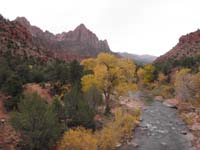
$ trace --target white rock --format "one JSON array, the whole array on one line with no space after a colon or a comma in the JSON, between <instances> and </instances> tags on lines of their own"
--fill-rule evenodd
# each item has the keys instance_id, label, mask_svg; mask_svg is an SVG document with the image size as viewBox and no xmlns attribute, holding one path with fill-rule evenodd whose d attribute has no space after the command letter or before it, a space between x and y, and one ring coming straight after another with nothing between
<instances>
[{"instance_id":1,"label":"white rock","mask_svg":"<svg viewBox=\"0 0 200 150\"><path fill-rule=\"evenodd\" d=\"M135 146L133 147L137 147L140 146L136 143L132 141L127 143L129 144L127 145Z\"/></svg>"},{"instance_id":2,"label":"white rock","mask_svg":"<svg viewBox=\"0 0 200 150\"><path fill-rule=\"evenodd\" d=\"M160 143L164 146L168 145L166 144L168 143L162 142Z\"/></svg>"},{"instance_id":3,"label":"white rock","mask_svg":"<svg viewBox=\"0 0 200 150\"><path fill-rule=\"evenodd\" d=\"M114 146L117 148L122 146L122 144L120 143L118 143Z\"/></svg>"}]
</instances>

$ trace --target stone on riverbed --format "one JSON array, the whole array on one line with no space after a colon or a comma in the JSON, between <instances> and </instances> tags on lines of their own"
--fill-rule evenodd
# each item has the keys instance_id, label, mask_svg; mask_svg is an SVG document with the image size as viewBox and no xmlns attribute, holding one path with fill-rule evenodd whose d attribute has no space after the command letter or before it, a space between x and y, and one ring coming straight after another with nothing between
<instances>
[{"instance_id":1,"label":"stone on riverbed","mask_svg":"<svg viewBox=\"0 0 200 150\"><path fill-rule=\"evenodd\" d=\"M189 141L193 141L194 139L194 135L192 133L188 133L185 135L186 137Z\"/></svg>"},{"instance_id":2,"label":"stone on riverbed","mask_svg":"<svg viewBox=\"0 0 200 150\"><path fill-rule=\"evenodd\" d=\"M114 146L117 148L121 147L123 145L120 143L118 143Z\"/></svg>"},{"instance_id":3,"label":"stone on riverbed","mask_svg":"<svg viewBox=\"0 0 200 150\"><path fill-rule=\"evenodd\" d=\"M158 101L163 101L163 97L161 96L155 96L154 99Z\"/></svg>"},{"instance_id":4,"label":"stone on riverbed","mask_svg":"<svg viewBox=\"0 0 200 150\"><path fill-rule=\"evenodd\" d=\"M200 131L200 123L195 123L191 126L191 130L198 131Z\"/></svg>"},{"instance_id":5,"label":"stone on riverbed","mask_svg":"<svg viewBox=\"0 0 200 150\"><path fill-rule=\"evenodd\" d=\"M182 133L180 134L186 135L187 133L188 132L184 130L180 132Z\"/></svg>"},{"instance_id":6,"label":"stone on riverbed","mask_svg":"<svg viewBox=\"0 0 200 150\"><path fill-rule=\"evenodd\" d=\"M134 147L138 147L139 145L136 143L132 141L127 143L129 144L127 145L130 145Z\"/></svg>"},{"instance_id":7,"label":"stone on riverbed","mask_svg":"<svg viewBox=\"0 0 200 150\"><path fill-rule=\"evenodd\" d=\"M173 108L177 108L179 103L180 102L176 99L168 99L164 101L163 104L168 107Z\"/></svg>"}]
</instances>

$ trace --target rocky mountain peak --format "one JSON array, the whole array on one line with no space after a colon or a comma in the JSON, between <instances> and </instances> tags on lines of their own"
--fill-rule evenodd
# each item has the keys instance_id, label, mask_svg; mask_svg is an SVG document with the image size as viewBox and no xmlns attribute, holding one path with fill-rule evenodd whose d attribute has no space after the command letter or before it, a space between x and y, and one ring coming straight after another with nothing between
<instances>
[{"instance_id":1,"label":"rocky mountain peak","mask_svg":"<svg viewBox=\"0 0 200 150\"><path fill-rule=\"evenodd\" d=\"M0 20L3 20L4 18L0 13Z\"/></svg>"},{"instance_id":2,"label":"rocky mountain peak","mask_svg":"<svg viewBox=\"0 0 200 150\"><path fill-rule=\"evenodd\" d=\"M19 23L25 27L27 28L28 26L28 29L31 25L29 21L24 17L18 17L13 21L15 21Z\"/></svg>"},{"instance_id":3,"label":"rocky mountain peak","mask_svg":"<svg viewBox=\"0 0 200 150\"><path fill-rule=\"evenodd\" d=\"M45 32L38 27L36 26L32 26L28 20L24 17L18 17L13 21L20 24L26 28L32 36L33 44L35 46L40 48L49 50L53 52L60 52L70 54L80 55L91 56L95 56L99 54L97 53L104 52L110 52L110 49L106 40L99 40L97 36L93 32L86 28L86 27L83 23L78 26L73 30L68 32L63 32L59 34L54 35L54 34L48 31L45 31Z\"/></svg>"},{"instance_id":4,"label":"rocky mountain peak","mask_svg":"<svg viewBox=\"0 0 200 150\"><path fill-rule=\"evenodd\" d=\"M88 30L84 24L82 23L78 26L77 26L75 30Z\"/></svg>"}]
</instances>

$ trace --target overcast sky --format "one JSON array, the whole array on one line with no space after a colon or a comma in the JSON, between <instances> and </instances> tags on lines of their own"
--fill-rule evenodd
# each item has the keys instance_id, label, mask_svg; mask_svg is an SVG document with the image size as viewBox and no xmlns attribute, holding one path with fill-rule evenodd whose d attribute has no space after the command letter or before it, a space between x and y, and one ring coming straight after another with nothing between
<instances>
[{"instance_id":1,"label":"overcast sky","mask_svg":"<svg viewBox=\"0 0 200 150\"><path fill-rule=\"evenodd\" d=\"M200 0L1 0L0 9L0 13L6 18L12 20L19 16L25 16L32 24L37 26L44 30L48 30L54 33L59 33L65 31L73 30L77 26L82 23L83 23L101 39L107 39L111 50L116 51L126 52L140 54L149 54L158 56L163 54L172 48L177 43L180 36L197 30L200 26Z\"/></svg>"}]
</instances>

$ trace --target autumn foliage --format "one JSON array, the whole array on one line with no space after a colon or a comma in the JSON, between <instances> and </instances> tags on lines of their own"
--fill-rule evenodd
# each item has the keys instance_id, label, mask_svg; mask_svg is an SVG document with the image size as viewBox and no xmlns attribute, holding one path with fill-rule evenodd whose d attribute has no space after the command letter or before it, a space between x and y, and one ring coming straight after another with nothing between
<instances>
[{"instance_id":1,"label":"autumn foliage","mask_svg":"<svg viewBox=\"0 0 200 150\"><path fill-rule=\"evenodd\" d=\"M200 101L200 94L199 96L200 90L200 73L194 74L192 74L190 69L185 68L183 69L182 69L176 73L175 88L177 98L183 101L191 101L189 102L196 101Z\"/></svg>"},{"instance_id":2,"label":"autumn foliage","mask_svg":"<svg viewBox=\"0 0 200 150\"><path fill-rule=\"evenodd\" d=\"M82 127L78 127L74 129L70 129L69 131L65 132L62 140L58 145L58 150L97 150L97 140L91 130L88 130Z\"/></svg>"},{"instance_id":3,"label":"autumn foliage","mask_svg":"<svg viewBox=\"0 0 200 150\"><path fill-rule=\"evenodd\" d=\"M147 85L153 81L154 77L155 68L152 64L148 64L143 67L145 68L139 68L137 72L137 77L138 75L140 85Z\"/></svg>"},{"instance_id":4,"label":"autumn foliage","mask_svg":"<svg viewBox=\"0 0 200 150\"><path fill-rule=\"evenodd\" d=\"M130 137L132 133L132 131L138 123L138 119L139 115L138 114L132 115L125 113L124 114L121 109L116 111L114 120L104 126L102 130L92 133L92 131L81 127L78 127L74 129L71 129L64 134L63 138L58 144L58 150L113 150L118 142L123 138L126 137Z\"/></svg>"},{"instance_id":5,"label":"autumn foliage","mask_svg":"<svg viewBox=\"0 0 200 150\"><path fill-rule=\"evenodd\" d=\"M115 91L119 94L123 94L128 92L129 91L136 90L138 86L134 83L135 71L136 67L134 63L130 60L126 59L118 58L111 54L105 53L100 53L97 58L92 58L84 60L80 63L84 66L85 71L90 71L91 73L84 76L83 75L82 81L83 91L86 92L91 86L95 86L99 89L100 89L103 94L105 98L106 106L106 111L110 110L109 102L110 104L110 97Z\"/></svg>"}]
</instances>

